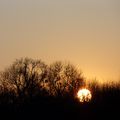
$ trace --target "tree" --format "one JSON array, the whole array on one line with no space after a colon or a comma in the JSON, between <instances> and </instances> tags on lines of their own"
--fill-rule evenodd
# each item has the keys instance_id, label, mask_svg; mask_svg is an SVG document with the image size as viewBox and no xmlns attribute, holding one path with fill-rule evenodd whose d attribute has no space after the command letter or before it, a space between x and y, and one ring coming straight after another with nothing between
<instances>
[{"instance_id":1,"label":"tree","mask_svg":"<svg viewBox=\"0 0 120 120\"><path fill-rule=\"evenodd\" d=\"M65 87L66 85L66 90L69 94L73 95L77 95L76 94L81 86L83 86L85 83L84 79L82 75L82 72L78 71L75 67L76 66L72 66L74 65L68 63L68 65L67 63L64 67L64 77L66 81Z\"/></svg>"},{"instance_id":2,"label":"tree","mask_svg":"<svg viewBox=\"0 0 120 120\"><path fill-rule=\"evenodd\" d=\"M59 95L62 90L62 86L60 89L59 85L61 85L61 79L62 81L61 76L63 68L62 62L56 62L54 63L49 66L48 74L48 78L47 82L48 80L49 94L55 95Z\"/></svg>"},{"instance_id":3,"label":"tree","mask_svg":"<svg viewBox=\"0 0 120 120\"><path fill-rule=\"evenodd\" d=\"M72 95L76 94L76 93L80 87L84 84L84 78L82 76L81 72L78 72L76 68L72 65L68 63L69 64L64 64L64 63L57 61L59 62L56 62L50 65L49 67L48 82L49 89L49 93L53 95L59 96L67 94Z\"/></svg>"},{"instance_id":4,"label":"tree","mask_svg":"<svg viewBox=\"0 0 120 120\"><path fill-rule=\"evenodd\" d=\"M17 59L13 64L0 74L3 88L5 88L2 90L14 93L19 100L25 100L25 98L32 98L35 96L37 97L38 95L45 96L43 95L58 96L62 96L64 97L66 95L74 97L74 96L78 90L84 83L84 78L82 77L82 73L77 70L74 66L68 63L64 63L60 61L55 62L52 64L48 66L43 62L40 60L35 60L28 58L24 58L26 59L20 58L22 59Z\"/></svg>"},{"instance_id":5,"label":"tree","mask_svg":"<svg viewBox=\"0 0 120 120\"><path fill-rule=\"evenodd\" d=\"M30 97L37 94L39 91L38 92L38 88L39 90L43 88L42 81L43 83L46 76L47 65L46 65L40 60L35 60L27 58L23 59L22 57L22 59L18 59L7 69L3 72L2 73L2 81L5 81L2 83L6 83L9 84L10 87L14 88L15 92L16 92L17 96L23 98L23 96L26 97L24 96L28 96Z\"/></svg>"}]
</instances>

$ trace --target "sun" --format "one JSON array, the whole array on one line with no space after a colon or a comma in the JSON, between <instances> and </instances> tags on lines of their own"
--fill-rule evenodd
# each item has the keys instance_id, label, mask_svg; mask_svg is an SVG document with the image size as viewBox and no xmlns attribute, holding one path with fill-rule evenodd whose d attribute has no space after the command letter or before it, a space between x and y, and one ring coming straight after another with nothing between
<instances>
[{"instance_id":1,"label":"sun","mask_svg":"<svg viewBox=\"0 0 120 120\"><path fill-rule=\"evenodd\" d=\"M89 102L91 100L92 96L91 92L89 92L91 91L85 88L84 89L80 89L77 94L77 98L78 98L80 102Z\"/></svg>"}]
</instances>

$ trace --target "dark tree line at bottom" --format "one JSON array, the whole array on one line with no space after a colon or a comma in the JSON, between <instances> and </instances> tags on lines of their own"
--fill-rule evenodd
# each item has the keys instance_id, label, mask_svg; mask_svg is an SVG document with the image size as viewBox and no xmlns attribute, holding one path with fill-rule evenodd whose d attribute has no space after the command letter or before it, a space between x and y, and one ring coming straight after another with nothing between
<instances>
[{"instance_id":1,"label":"dark tree line at bottom","mask_svg":"<svg viewBox=\"0 0 120 120\"><path fill-rule=\"evenodd\" d=\"M79 89L86 86L85 79L82 74L82 73L78 71L75 67L69 63L64 63L59 61L49 65L46 64L40 60L35 60L28 58L22 58L15 61L15 62L3 71L0 72L0 110L1 118L5 118L20 119L43 119L41 120L48 119L69 119L73 120L75 119L79 120L84 119L105 119L114 118L112 119L120 118L119 114L120 104L120 83L111 85L107 84L100 87L97 83L91 83L87 86L92 94L92 99L90 102L80 103L78 98L76 96Z\"/></svg>"}]
</instances>

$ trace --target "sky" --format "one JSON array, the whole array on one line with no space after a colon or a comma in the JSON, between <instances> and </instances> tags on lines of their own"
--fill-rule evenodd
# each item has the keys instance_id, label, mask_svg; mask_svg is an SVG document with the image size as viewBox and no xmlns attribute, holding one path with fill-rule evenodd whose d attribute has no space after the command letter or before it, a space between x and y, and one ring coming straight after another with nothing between
<instances>
[{"instance_id":1,"label":"sky","mask_svg":"<svg viewBox=\"0 0 120 120\"><path fill-rule=\"evenodd\" d=\"M111 80L120 80L120 0L0 0L0 59L0 70L3 70L11 64L15 59L23 57L29 57L35 59L41 59L47 63L51 63L58 60L64 61L68 61L75 65L78 69L82 70L84 75L89 79L97 78L102 81Z\"/></svg>"}]
</instances>

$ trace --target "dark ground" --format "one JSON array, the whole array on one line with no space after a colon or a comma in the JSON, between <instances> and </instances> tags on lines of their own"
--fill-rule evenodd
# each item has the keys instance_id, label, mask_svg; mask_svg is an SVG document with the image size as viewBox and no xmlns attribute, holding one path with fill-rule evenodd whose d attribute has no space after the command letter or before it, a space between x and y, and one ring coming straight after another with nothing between
<instances>
[{"instance_id":1,"label":"dark ground","mask_svg":"<svg viewBox=\"0 0 120 120\"><path fill-rule=\"evenodd\" d=\"M21 119L19 120L25 119L30 120L28 119L39 120L84 120L96 120L100 119L102 120L104 119L109 120L107 119L119 120L120 118L120 102L118 98L103 100L96 101L92 101L88 103L80 103L79 101L71 99L55 98L50 97L47 97L43 98L35 99L28 103L23 104L12 104L6 105L8 104L3 105L3 103L0 107L0 118L5 119L17 119L15 120Z\"/></svg>"}]
</instances>

